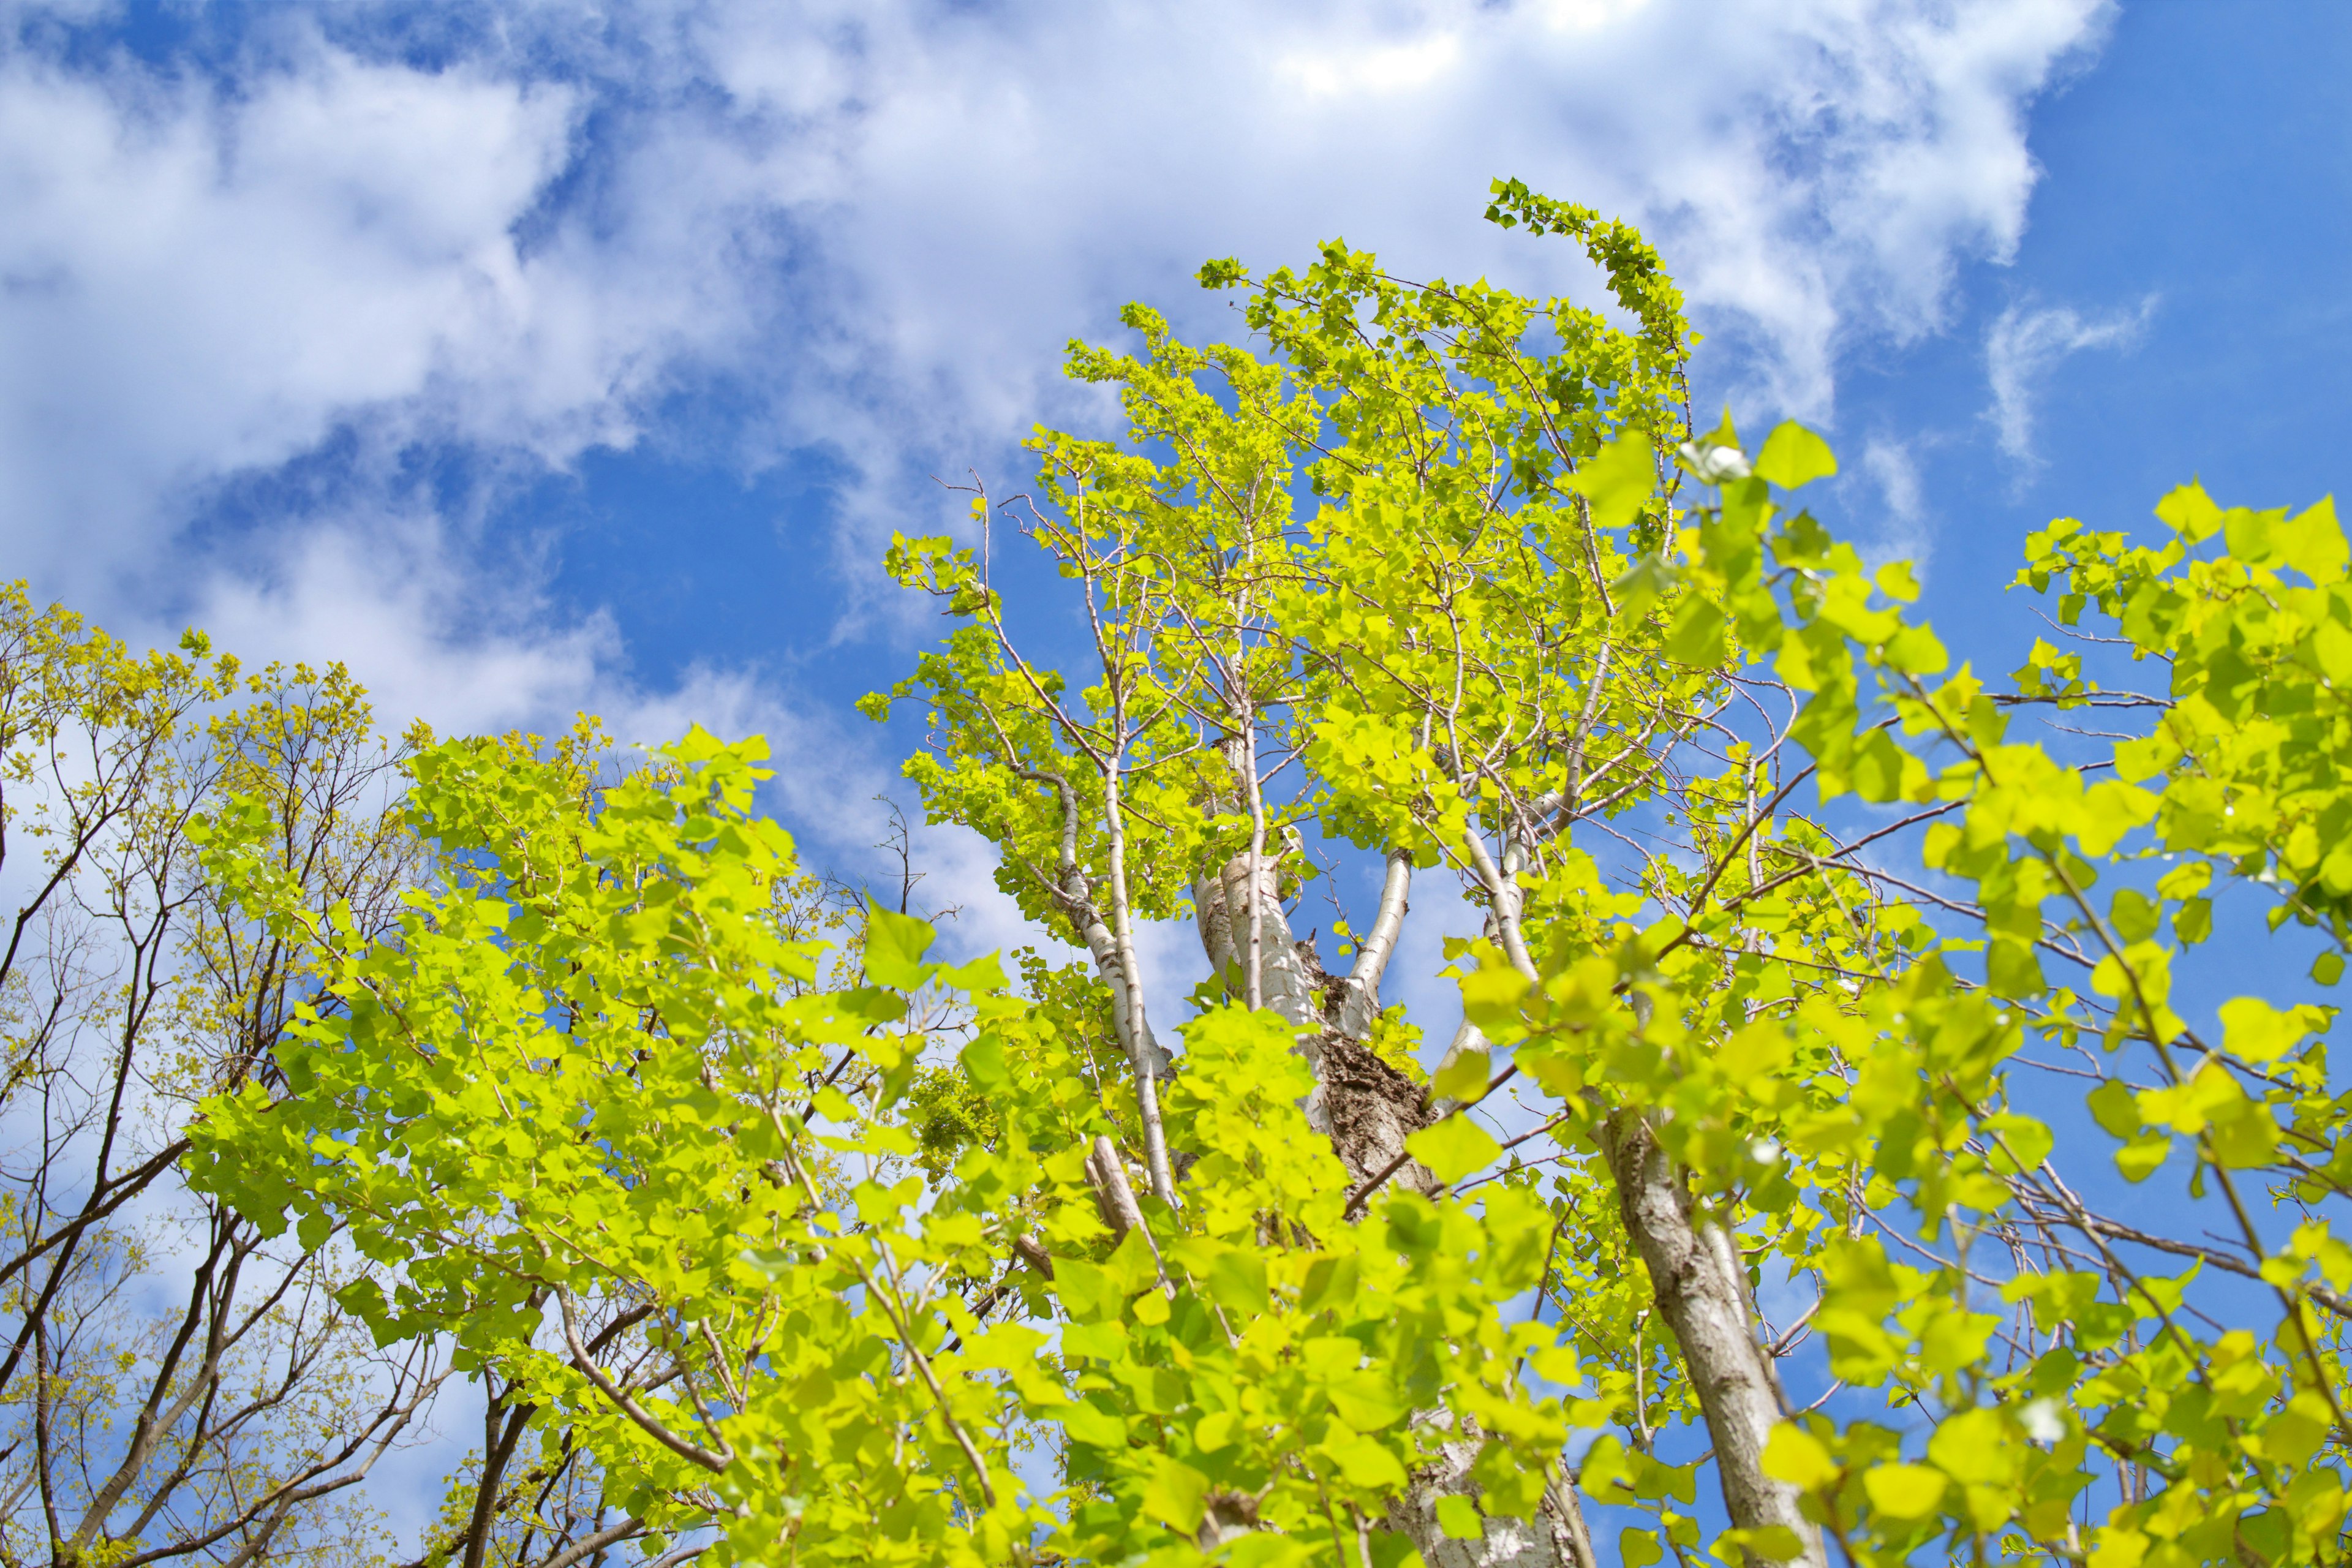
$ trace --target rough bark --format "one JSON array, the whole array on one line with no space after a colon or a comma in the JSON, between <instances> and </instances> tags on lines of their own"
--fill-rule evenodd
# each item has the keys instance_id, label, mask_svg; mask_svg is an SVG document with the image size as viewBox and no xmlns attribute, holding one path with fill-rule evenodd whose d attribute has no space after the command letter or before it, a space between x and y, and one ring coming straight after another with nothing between
<instances>
[{"instance_id":1,"label":"rough bark","mask_svg":"<svg viewBox=\"0 0 2352 1568\"><path fill-rule=\"evenodd\" d=\"M1428 1122L1422 1089L1361 1043L1377 1012L1377 971L1368 976L1361 966L1345 976L1328 973L1312 942L1295 941L1278 894L1276 871L1270 865L1261 873L1258 893L1264 1005L1297 1026L1297 1047L1316 1076L1304 1109L1310 1126L1330 1137L1342 1162L1358 1182L1387 1167L1403 1152L1405 1137ZM1216 876L1200 879L1194 889L1196 920L1205 953L1220 974L1237 976L1248 958L1248 857L1230 860ZM1424 1192L1433 1184L1423 1167L1411 1163L1391 1180Z\"/></svg>"},{"instance_id":2,"label":"rough bark","mask_svg":"<svg viewBox=\"0 0 2352 1568\"><path fill-rule=\"evenodd\" d=\"M1535 1520L1486 1516L1481 1537L1473 1541L1448 1538L1436 1523L1439 1499L1450 1494L1475 1497L1478 1490L1469 1473L1481 1447L1474 1428L1465 1435L1438 1444L1439 1460L1416 1475L1412 1488L1390 1509L1389 1525L1412 1540L1428 1568L1597 1568L1580 1508L1571 1491L1559 1483L1547 1489Z\"/></svg>"},{"instance_id":3,"label":"rough bark","mask_svg":"<svg viewBox=\"0 0 2352 1568\"><path fill-rule=\"evenodd\" d=\"M1619 1110L1604 1120L1601 1142L1617 1190L1624 1223L1650 1274L1658 1310L1676 1337L1712 1439L1727 1510L1735 1524L1748 1530L1780 1525L1795 1533L1809 1568L1823 1568L1825 1560L1819 1531L1800 1513L1796 1489L1765 1477L1759 1462L1768 1436L1785 1412L1769 1354L1758 1342L1742 1275L1730 1237L1697 1212L1685 1181L1639 1111Z\"/></svg>"},{"instance_id":4,"label":"rough bark","mask_svg":"<svg viewBox=\"0 0 2352 1568\"><path fill-rule=\"evenodd\" d=\"M1404 1152L1406 1138L1433 1117L1423 1089L1362 1043L1379 1012L1380 981L1401 929L1412 866L1402 856L1391 856L1378 918L1359 946L1358 962L1346 975L1329 974L1311 942L1294 941L1273 865L1261 868L1256 892L1263 1003L1297 1026L1297 1047L1315 1072L1316 1083L1304 1108L1310 1124L1326 1134L1356 1183L1391 1167ZM1391 1511L1390 1524L1411 1538L1430 1568L1594 1568L1580 1507L1569 1487L1549 1488L1537 1521L1489 1519L1479 1541L1451 1541L1435 1524L1437 1504L1445 1495L1479 1496L1469 1473L1480 1446L1474 1433L1440 1445L1440 1461L1419 1473ZM1196 920L1206 956L1238 996L1250 944L1250 857L1240 855L1194 885ZM1409 1160L1389 1178L1392 1185L1427 1193L1438 1184L1425 1167ZM1213 1510L1201 1531L1203 1546L1248 1528L1238 1510L1222 1518ZM1432 1410L1415 1415L1422 1422L1444 1418Z\"/></svg>"}]
</instances>

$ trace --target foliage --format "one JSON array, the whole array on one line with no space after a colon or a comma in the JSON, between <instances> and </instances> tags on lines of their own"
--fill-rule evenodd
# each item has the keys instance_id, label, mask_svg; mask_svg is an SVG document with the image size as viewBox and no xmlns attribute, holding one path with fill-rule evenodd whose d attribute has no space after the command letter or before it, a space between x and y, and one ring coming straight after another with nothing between
<instances>
[{"instance_id":1,"label":"foliage","mask_svg":"<svg viewBox=\"0 0 2352 1568\"><path fill-rule=\"evenodd\" d=\"M2341 1560L2352 1252L2333 1232L2352 1157L2310 990L2192 1001L2191 949L2226 943L2244 976L2258 923L2320 945L2311 981L2336 984L2347 934L2352 583L2334 511L2226 512L2192 485L2165 499L2158 545L2061 521L2030 540L2022 584L2121 640L2035 645L2007 690L1949 661L1900 563L1871 570L1795 499L1837 466L1812 431L1694 433L1683 393L1690 334L1656 256L1626 227L1502 183L1491 216L1581 245L1622 314L1395 276L1337 241L1303 272L1205 268L1264 350L1190 346L1139 306L1139 357L1074 344L1071 374L1118 391L1124 439L1038 433L1039 486L1011 514L1072 585L1085 646L1054 659L1024 649L1028 607L999 586L993 501L977 497L977 541L898 540L890 563L960 623L872 712L918 703L929 742L908 768L931 812L998 845L1001 886L1084 960L939 965L927 923L877 906L817 941L788 838L751 809L763 749L695 733L610 787L528 738L444 743L412 760L409 826L437 868L381 936L302 895L253 809L213 817L205 865L227 897L314 966L275 1081L231 1085L193 1134L192 1178L274 1234L346 1234L376 1271L339 1298L388 1345L440 1340L496 1393L482 1457L439 1551L562 1564L628 1541L656 1561L1452 1564L1659 1561L1900 1563L2037 1556L2105 1568ZM1451 879L1480 925L1448 953L1467 1020L1424 1075L1384 1061L1412 1031L1380 996L1414 879ZM1139 923L1190 913L1213 970L1171 1054L1150 1029ZM499 1466L596 1479L566 1548L533 1558ZM1340 905L1330 944L1293 935L1308 889ZM2104 689L2102 660L2166 669L2158 693ZM2121 736L2020 722L2094 712L2141 727Z\"/></svg>"},{"instance_id":2,"label":"foliage","mask_svg":"<svg viewBox=\"0 0 2352 1568\"><path fill-rule=\"evenodd\" d=\"M383 810L392 752L345 670L273 666L249 673L192 633L175 651L138 653L58 606L37 611L19 583L0 590L0 847L12 905L0 957L0 1122L9 1133L0 1173L0 1560L128 1567L187 1559L367 1562L385 1541L360 1487L376 1458L404 1436L440 1378L427 1346L383 1356L331 1298L352 1275L329 1230L306 1245L273 1244L221 1204L187 1191L179 1163L192 1106L222 1088L275 1082L272 1056L301 951L251 929L196 870L190 827L195 815L238 802L292 901L344 908L351 931L373 937L390 898L416 868L415 846Z\"/></svg>"}]
</instances>

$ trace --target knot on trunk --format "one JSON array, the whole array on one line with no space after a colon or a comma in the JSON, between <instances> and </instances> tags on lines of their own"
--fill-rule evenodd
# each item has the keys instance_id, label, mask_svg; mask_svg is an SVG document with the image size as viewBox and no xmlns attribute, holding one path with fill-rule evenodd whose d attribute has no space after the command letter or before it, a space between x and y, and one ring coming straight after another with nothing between
<instances>
[{"instance_id":1,"label":"knot on trunk","mask_svg":"<svg viewBox=\"0 0 2352 1568\"><path fill-rule=\"evenodd\" d=\"M1259 1500L1252 1495L1226 1490L1213 1490L1204 1500L1203 1516L1195 1539L1202 1551L1213 1551L1222 1544L1257 1529L1259 1521Z\"/></svg>"},{"instance_id":2,"label":"knot on trunk","mask_svg":"<svg viewBox=\"0 0 2352 1568\"><path fill-rule=\"evenodd\" d=\"M1323 1037L1318 1055L1318 1095L1334 1147L1356 1183L1389 1168L1404 1152L1406 1138L1433 1121L1423 1087L1362 1044L1331 1033ZM1390 1184L1426 1193L1436 1184L1431 1172L1411 1160L1390 1178Z\"/></svg>"}]
</instances>

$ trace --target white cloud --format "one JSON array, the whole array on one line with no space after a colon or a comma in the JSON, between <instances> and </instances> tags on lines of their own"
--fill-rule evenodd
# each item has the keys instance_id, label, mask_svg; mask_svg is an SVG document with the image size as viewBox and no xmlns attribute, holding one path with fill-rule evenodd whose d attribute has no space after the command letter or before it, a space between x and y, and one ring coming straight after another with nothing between
<instances>
[{"instance_id":1,"label":"white cloud","mask_svg":"<svg viewBox=\"0 0 2352 1568\"><path fill-rule=\"evenodd\" d=\"M182 520L188 490L223 474L271 468L316 447L351 408L415 405L430 390L470 388L510 372L516 342L530 332L509 226L562 163L574 102L568 89L499 81L464 68L431 75L314 49L299 68L264 74L236 100L127 67L86 76L23 53L0 63L0 493L15 563L86 593L113 569L140 566ZM570 406L593 409L608 388L575 389Z\"/></svg>"},{"instance_id":2,"label":"white cloud","mask_svg":"<svg viewBox=\"0 0 2352 1568\"><path fill-rule=\"evenodd\" d=\"M1502 173L1645 225L1759 404L1826 418L1843 343L1937 331L1959 262L2014 248L2035 177L2024 121L2032 99L2101 37L2105 1L1581 0L1513 7L1438 0L1408 13L1328 5L967 9L916 0L777 7L747 0L653 1L584 21L575 4L516 0L429 68L404 63L364 5L285 14L242 42L219 78L105 53L0 47L0 516L13 566L120 625L196 620L252 657L345 658L378 691L386 715L424 714L446 730L560 724L589 707L629 738L666 739L688 721L776 739L779 806L849 868L879 834L890 760L793 687L792 668L695 668L656 689L636 679L612 619L547 597L546 541L503 538L493 524L499 479L648 437L751 467L820 444L847 464L834 551L857 603L884 528L937 526L954 513L920 476L975 463L1016 481L1009 442L1034 418L1095 420L1104 405L1054 374L1066 337L1108 332L1120 300L1150 297L1192 331L1233 331L1225 302L1189 282L1207 255L1293 262L1339 233L1411 274L1484 275L1519 288L1597 292L1571 250L1478 223L1487 179ZM926 837L937 898L967 905L964 939L985 947L1020 937L982 846L946 833ZM468 498L423 500L409 459L454 453L493 477ZM721 429L674 417L662 400L718 386L746 413ZM1864 458L1901 521L1899 453Z\"/></svg>"},{"instance_id":3,"label":"white cloud","mask_svg":"<svg viewBox=\"0 0 2352 1568\"><path fill-rule=\"evenodd\" d=\"M1984 356L1993 401L1985 416L1994 425L2000 451L2028 468L2039 465L2033 440L2035 402L2047 374L2064 357L2089 349L2127 350L2136 345L2158 303L2151 293L2132 309L2089 318L2065 307L2030 309L2012 303L1988 330Z\"/></svg>"},{"instance_id":4,"label":"white cloud","mask_svg":"<svg viewBox=\"0 0 2352 1568\"><path fill-rule=\"evenodd\" d=\"M709 2L632 9L583 30L576 7L513 5L452 64L420 69L380 56L358 7L279 26L224 86L115 57L86 68L20 44L0 64L0 497L19 563L87 591L172 538L209 479L287 462L357 423L384 437L523 451L551 463L655 427L660 395L710 374L736 377L777 416L746 422L756 458L812 440L849 451L887 510L908 465L990 456L1055 393L1055 350L1133 293L1222 322L1184 279L1205 254L1291 260L1339 231L1417 271L1483 272L1528 287L1586 286L1563 251L1477 224L1486 178L1505 172L1649 225L1705 317L1749 346L1750 380L1765 401L1819 418L1831 408L1837 344L1857 331L1911 336L1939 326L1955 262L2014 246L2033 180L2025 105L2102 26L2102 0L1995 0L1961 9L1877 0L1499 7L1443 3L1401 21L1339 8L946 9L916 1L831 9Z\"/></svg>"},{"instance_id":5,"label":"white cloud","mask_svg":"<svg viewBox=\"0 0 2352 1568\"><path fill-rule=\"evenodd\" d=\"M1880 436L1864 443L1859 466L1877 490L1884 510L1868 553L1874 562L1897 559L1907 560L1924 574L1934 545L1916 458L1908 442Z\"/></svg>"},{"instance_id":6,"label":"white cloud","mask_svg":"<svg viewBox=\"0 0 2352 1568\"><path fill-rule=\"evenodd\" d=\"M1941 326L1955 267L2014 247L2036 174L2024 140L2026 106L2105 26L2104 0L1591 2L1509 8L1442 0L1407 15L1324 5L963 9L913 0L790 8L726 0L632 6L585 26L576 5L519 1L429 68L402 62L359 6L290 15L247 39L220 79L105 53L0 47L0 517L13 567L118 624L196 618L249 654L349 658L398 711L455 728L561 723L580 705L663 735L694 716L715 728L766 727L826 755L820 805L849 838L887 765L815 729L785 669L699 669L657 691L634 680L614 621L546 598L541 554L496 531L496 479L647 437L753 467L816 443L847 462L835 552L856 593L873 588L873 536L954 514L919 476L974 462L1017 479L1008 442L1034 418L1091 420L1103 405L1054 375L1065 338L1105 331L1124 298L1154 298L1192 330L1233 331L1225 304L1188 281L1206 255L1290 262L1340 232L1406 271L1595 292L1571 251L1479 224L1486 179L1503 173L1645 224L1759 402L1822 418L1832 408L1836 354L1856 334L1910 338ZM456 452L493 478L484 494L424 502L408 462ZM663 399L719 386L746 413L721 429L673 418ZM957 884L992 899L978 859Z\"/></svg>"},{"instance_id":7,"label":"white cloud","mask_svg":"<svg viewBox=\"0 0 2352 1568\"><path fill-rule=\"evenodd\" d=\"M906 8L881 8L854 58L835 65L834 107L811 102L804 70L811 26L765 6L702 12L730 46L716 69L740 109L797 115L784 148L821 147L833 181L815 240L850 315L877 319L889 365L985 427L1034 407L1043 345L1093 327L1120 296L1147 291L1181 310L1197 260L1234 250L1259 263L1303 258L1316 240L1341 231L1415 273L1482 271L1530 288L1586 282L1560 252L1476 224L1486 179L1503 172L1648 225L1703 313L1750 343L1759 391L1784 409L1823 416L1832 405L1836 346L1855 331L1911 337L1941 325L1956 262L1969 256L2005 258L2018 240L2035 173L2024 139L2026 106L2066 59L2098 37L2106 10L2095 1L2000 0L1958 10L1867 0L1817 0L1804 5L1654 5L1600 11L1561 29L1538 10L1433 6L1412 27L1379 26L1357 12L1206 6L1164 15L1113 5L1074 17L1019 11L917 28Z\"/></svg>"},{"instance_id":8,"label":"white cloud","mask_svg":"<svg viewBox=\"0 0 2352 1568\"><path fill-rule=\"evenodd\" d=\"M234 561L214 561L196 577L186 618L254 667L269 660L346 663L370 689L382 721L393 729L421 717L443 733L492 732L514 726L562 721L598 696L616 696L604 674L619 658L619 640L608 618L598 613L568 620L530 589L528 570L519 578L465 571L443 525L430 515L382 513L313 521L266 541L246 541ZM160 642L173 635L169 625L156 624L147 635Z\"/></svg>"},{"instance_id":9,"label":"white cloud","mask_svg":"<svg viewBox=\"0 0 2352 1568\"><path fill-rule=\"evenodd\" d=\"M1459 34L1441 33L1395 45L1332 48L1305 48L1291 53L1277 63L1277 73L1312 98L1392 95L1428 86L1450 73L1459 65L1463 51Z\"/></svg>"}]
</instances>

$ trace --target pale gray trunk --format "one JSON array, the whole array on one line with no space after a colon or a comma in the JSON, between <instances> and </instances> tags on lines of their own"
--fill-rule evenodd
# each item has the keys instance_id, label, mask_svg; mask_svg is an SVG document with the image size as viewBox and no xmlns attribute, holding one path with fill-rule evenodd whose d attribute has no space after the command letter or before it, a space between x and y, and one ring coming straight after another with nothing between
<instances>
[{"instance_id":1,"label":"pale gray trunk","mask_svg":"<svg viewBox=\"0 0 2352 1568\"><path fill-rule=\"evenodd\" d=\"M1170 1076L1173 1060L1153 1036L1137 984L1118 938L1094 900L1092 885L1075 861L1074 826L1065 839L1062 897L1111 996L1115 1035L1133 1071L1138 1113L1143 1137L1146 1166L1154 1194L1172 1207L1176 1203L1172 1170L1159 1101L1159 1086Z\"/></svg>"},{"instance_id":2,"label":"pale gray trunk","mask_svg":"<svg viewBox=\"0 0 2352 1568\"><path fill-rule=\"evenodd\" d=\"M1421 1088L1362 1043L1380 1012L1380 982L1401 930L1412 866L1402 855L1390 856L1378 918L1359 944L1358 960L1346 976L1328 973L1312 942L1294 941L1274 865L1263 867L1256 886L1263 1002L1297 1026L1297 1047L1314 1071L1317 1082L1304 1107L1310 1124L1325 1134L1357 1183L1390 1168L1404 1152L1406 1138L1433 1119ZM1537 1521L1489 1519L1479 1541L1445 1539L1434 1520L1441 1497L1480 1495L1469 1473L1478 1450L1476 1441L1455 1439L1441 1445L1439 1462L1419 1472L1391 1510L1390 1525L1409 1536L1430 1568L1594 1568L1580 1505L1565 1485L1550 1488ZM1243 977L1249 952L1249 857L1244 854L1194 883L1196 921L1206 956L1236 998L1246 994ZM1249 1528L1241 1510L1213 1511L1201 1529L1204 1548ZM1437 1184L1427 1169L1409 1160L1389 1178L1390 1185L1426 1192ZM1467 1040L1458 1035L1453 1050L1484 1047L1475 1030L1465 1026ZM1444 1419L1433 1410L1417 1414L1417 1422Z\"/></svg>"},{"instance_id":3,"label":"pale gray trunk","mask_svg":"<svg viewBox=\"0 0 2352 1568\"><path fill-rule=\"evenodd\" d=\"M1731 1237L1697 1212L1683 1173L1661 1146L1639 1110L1621 1110L1605 1117L1599 1142L1619 1197L1622 1220L1651 1275L1657 1305L1677 1340L1711 1436L1720 1485L1732 1522L1742 1529L1787 1528L1800 1543L1799 1562L1810 1568L1827 1568L1820 1532L1799 1512L1796 1489L1765 1477L1759 1461L1770 1432L1786 1413L1770 1357L1758 1340L1744 1276ZM1497 868L1478 834L1465 837L1469 858L1491 897L1490 926L1515 968L1531 983L1539 979L1519 929L1520 892L1515 880L1518 847L1507 847L1505 867ZM1637 990L1631 1000L1636 1019L1646 1027L1651 1015L1648 996Z\"/></svg>"},{"instance_id":4,"label":"pale gray trunk","mask_svg":"<svg viewBox=\"0 0 2352 1568\"><path fill-rule=\"evenodd\" d=\"M1403 1152L1405 1137L1427 1122L1420 1087L1361 1043L1377 1012L1378 972L1360 963L1347 976L1329 975L1311 942L1295 941L1278 894L1277 868L1270 864L1262 868L1258 889L1263 1005L1296 1026L1296 1046L1317 1079L1303 1108L1311 1127L1331 1138L1335 1150L1356 1181L1385 1169ZM1246 992L1240 981L1249 952L1249 857L1238 856L1194 885L1195 917L1206 957L1236 998ZM1408 1163L1391 1181L1426 1191L1431 1182L1423 1167Z\"/></svg>"},{"instance_id":5,"label":"pale gray trunk","mask_svg":"<svg viewBox=\"0 0 2352 1568\"><path fill-rule=\"evenodd\" d=\"M1786 1527L1802 1545L1801 1563L1823 1568L1825 1558L1819 1531L1800 1513L1796 1489L1765 1477L1759 1465L1765 1442L1785 1411L1769 1355L1758 1341L1742 1271L1729 1234L1697 1212L1685 1179L1638 1110L1612 1112L1602 1124L1601 1143L1617 1190L1625 1226L1648 1269L1658 1310L1675 1333L1708 1428L1727 1512L1740 1528Z\"/></svg>"},{"instance_id":6,"label":"pale gray trunk","mask_svg":"<svg viewBox=\"0 0 2352 1568\"><path fill-rule=\"evenodd\" d=\"M1081 931L1097 972L1110 993L1115 1037L1139 1073L1147 1071L1154 1081L1164 1081L1171 1072L1173 1058L1157 1041L1147 1017L1134 1017L1129 988L1114 935L1100 916L1088 915Z\"/></svg>"},{"instance_id":7,"label":"pale gray trunk","mask_svg":"<svg viewBox=\"0 0 2352 1568\"><path fill-rule=\"evenodd\" d=\"M1411 1489L1390 1509L1390 1526L1411 1538L1428 1568L1595 1568L1595 1561L1580 1507L1572 1491L1561 1483L1548 1488L1534 1519L1484 1517L1481 1535L1475 1539L1450 1539L1438 1525L1436 1515L1439 1500L1447 1495L1479 1496L1470 1473L1481 1446L1474 1434L1441 1442L1438 1460L1417 1475Z\"/></svg>"}]
</instances>

